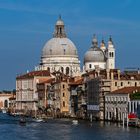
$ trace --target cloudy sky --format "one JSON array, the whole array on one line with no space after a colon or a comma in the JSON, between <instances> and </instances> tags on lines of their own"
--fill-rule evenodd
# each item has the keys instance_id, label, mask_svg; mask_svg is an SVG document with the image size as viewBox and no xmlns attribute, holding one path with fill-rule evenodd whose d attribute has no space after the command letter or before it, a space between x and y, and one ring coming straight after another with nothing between
<instances>
[{"instance_id":1,"label":"cloudy sky","mask_svg":"<svg viewBox=\"0 0 140 140\"><path fill-rule=\"evenodd\" d=\"M84 54L90 47L93 34L96 34L99 42L100 42L103 37L106 43L107 43L110 34L112 36L116 50L116 67L121 69L125 69L127 67L140 67L140 9L139 11L140 4L140 0L0 0L0 90L6 89L10 90L15 88L15 81L16 75L25 73L27 70L32 71L36 65L37 66L40 60L41 52L45 42L51 38L54 31L54 26L60 13L63 19L66 26L66 31L68 36L75 44L79 52L79 56L82 65Z\"/></svg>"}]
</instances>

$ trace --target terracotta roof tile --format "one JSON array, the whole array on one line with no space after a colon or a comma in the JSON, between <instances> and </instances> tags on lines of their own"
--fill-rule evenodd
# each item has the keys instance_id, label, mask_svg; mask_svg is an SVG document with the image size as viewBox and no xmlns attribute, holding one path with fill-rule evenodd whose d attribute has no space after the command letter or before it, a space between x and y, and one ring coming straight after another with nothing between
<instances>
[{"instance_id":1,"label":"terracotta roof tile","mask_svg":"<svg viewBox=\"0 0 140 140\"><path fill-rule=\"evenodd\" d=\"M41 70L43 71L34 71L21 75L17 76L16 79L20 79L33 78L35 76L50 76L50 72L46 70Z\"/></svg>"},{"instance_id":2,"label":"terracotta roof tile","mask_svg":"<svg viewBox=\"0 0 140 140\"><path fill-rule=\"evenodd\" d=\"M140 87L126 87L119 89L112 92L111 94L114 93L112 94L118 93L116 94L121 93L128 93L126 94L131 93L129 94L136 92L140 92Z\"/></svg>"},{"instance_id":3,"label":"terracotta roof tile","mask_svg":"<svg viewBox=\"0 0 140 140\"><path fill-rule=\"evenodd\" d=\"M75 81L72 82L72 81L68 84L71 85L79 85L83 84L83 78L79 79Z\"/></svg>"}]
</instances>

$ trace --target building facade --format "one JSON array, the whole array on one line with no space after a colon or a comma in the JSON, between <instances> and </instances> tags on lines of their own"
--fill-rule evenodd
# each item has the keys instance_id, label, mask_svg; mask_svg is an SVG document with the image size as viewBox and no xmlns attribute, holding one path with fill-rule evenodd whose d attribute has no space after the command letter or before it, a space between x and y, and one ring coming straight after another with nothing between
<instances>
[{"instance_id":1,"label":"building facade","mask_svg":"<svg viewBox=\"0 0 140 140\"><path fill-rule=\"evenodd\" d=\"M73 42L68 38L67 37L65 30L65 26L63 21L62 20L60 16L56 23L55 27L55 31L53 35L53 38L48 41L45 45L42 51L41 61L39 66L35 68L37 69L35 70L49 70L52 74L52 72L59 71L67 75L72 76L79 75L80 73L80 61L79 61L77 49Z\"/></svg>"},{"instance_id":2,"label":"building facade","mask_svg":"<svg viewBox=\"0 0 140 140\"><path fill-rule=\"evenodd\" d=\"M33 71L19 76L17 76L16 81L16 110L19 111L36 111L38 108L38 99L37 84L48 79L49 77L50 79L50 73L47 71Z\"/></svg>"},{"instance_id":3,"label":"building facade","mask_svg":"<svg viewBox=\"0 0 140 140\"><path fill-rule=\"evenodd\" d=\"M83 71L91 71L97 68L104 69L115 69L115 50L112 39L110 36L108 43L108 47L106 48L104 41L103 39L99 48L98 46L98 42L96 37L95 35L92 41L92 45L90 49L85 53L84 58L84 64Z\"/></svg>"}]
</instances>

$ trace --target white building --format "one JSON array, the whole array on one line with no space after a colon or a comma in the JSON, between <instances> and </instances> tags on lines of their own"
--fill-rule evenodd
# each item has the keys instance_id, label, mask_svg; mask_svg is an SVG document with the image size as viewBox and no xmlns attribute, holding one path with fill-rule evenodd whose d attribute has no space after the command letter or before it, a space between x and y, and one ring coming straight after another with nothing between
<instances>
[{"instance_id":1,"label":"white building","mask_svg":"<svg viewBox=\"0 0 140 140\"><path fill-rule=\"evenodd\" d=\"M123 114L125 119L126 117L127 119L128 111L128 102L130 102L129 94L127 93L122 93L114 94L116 93L112 94L114 93L110 94L112 93L105 95L105 120L113 120L122 121L123 119Z\"/></svg>"},{"instance_id":2,"label":"white building","mask_svg":"<svg viewBox=\"0 0 140 140\"><path fill-rule=\"evenodd\" d=\"M108 43L108 47L106 48L104 41L103 39L99 48L98 46L98 42L96 37L95 35L92 41L92 45L90 49L85 53L84 60L84 64L83 71L89 71L93 70L97 68L104 69L115 69L115 50L112 39L110 36Z\"/></svg>"},{"instance_id":3,"label":"white building","mask_svg":"<svg viewBox=\"0 0 140 140\"><path fill-rule=\"evenodd\" d=\"M108 120L113 120L122 121L124 116L125 120L126 119L128 115L128 114L133 113L137 113L138 107L139 105L140 107L140 99L135 99L135 97L132 98L132 95L137 94L137 96L140 92L140 87L125 87L114 91L111 93L105 95L105 119Z\"/></svg>"},{"instance_id":4,"label":"white building","mask_svg":"<svg viewBox=\"0 0 140 140\"><path fill-rule=\"evenodd\" d=\"M34 111L38 109L38 104L39 106L38 102L39 98L38 100L37 84L43 81L45 81L49 78L51 78L50 74L49 72L44 70L45 71L33 71L16 77L16 110L19 111L27 110L30 111Z\"/></svg>"},{"instance_id":5,"label":"white building","mask_svg":"<svg viewBox=\"0 0 140 140\"><path fill-rule=\"evenodd\" d=\"M35 69L40 70L49 70L52 74L52 72L59 71L70 76L80 75L80 62L78 58L78 55L76 47L72 41L68 38L65 32L64 26L64 22L62 20L60 16L56 23L55 27L55 31L53 35L53 38L48 41L45 45L42 51L41 61L39 66Z\"/></svg>"}]
</instances>

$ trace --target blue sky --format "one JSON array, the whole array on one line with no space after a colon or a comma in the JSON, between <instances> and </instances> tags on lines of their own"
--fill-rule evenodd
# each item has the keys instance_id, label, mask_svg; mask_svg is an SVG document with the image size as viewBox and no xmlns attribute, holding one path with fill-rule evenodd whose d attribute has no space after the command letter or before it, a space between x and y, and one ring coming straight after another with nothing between
<instances>
[{"instance_id":1,"label":"blue sky","mask_svg":"<svg viewBox=\"0 0 140 140\"><path fill-rule=\"evenodd\" d=\"M21 74L26 72L27 70L31 71L39 63L42 49L44 45L52 36L54 29L55 24L59 14L61 14L63 19L66 26L66 31L68 36L75 44L79 52L79 56L82 64L84 54L90 47L93 34L96 34L99 41L100 42L102 38L107 42L110 34L112 35L116 50L116 67L122 69L129 67L140 67L140 38L140 9L139 11L140 4L140 0L0 0L0 67L0 90L7 89L15 89L15 79L17 74Z\"/></svg>"}]
</instances>

